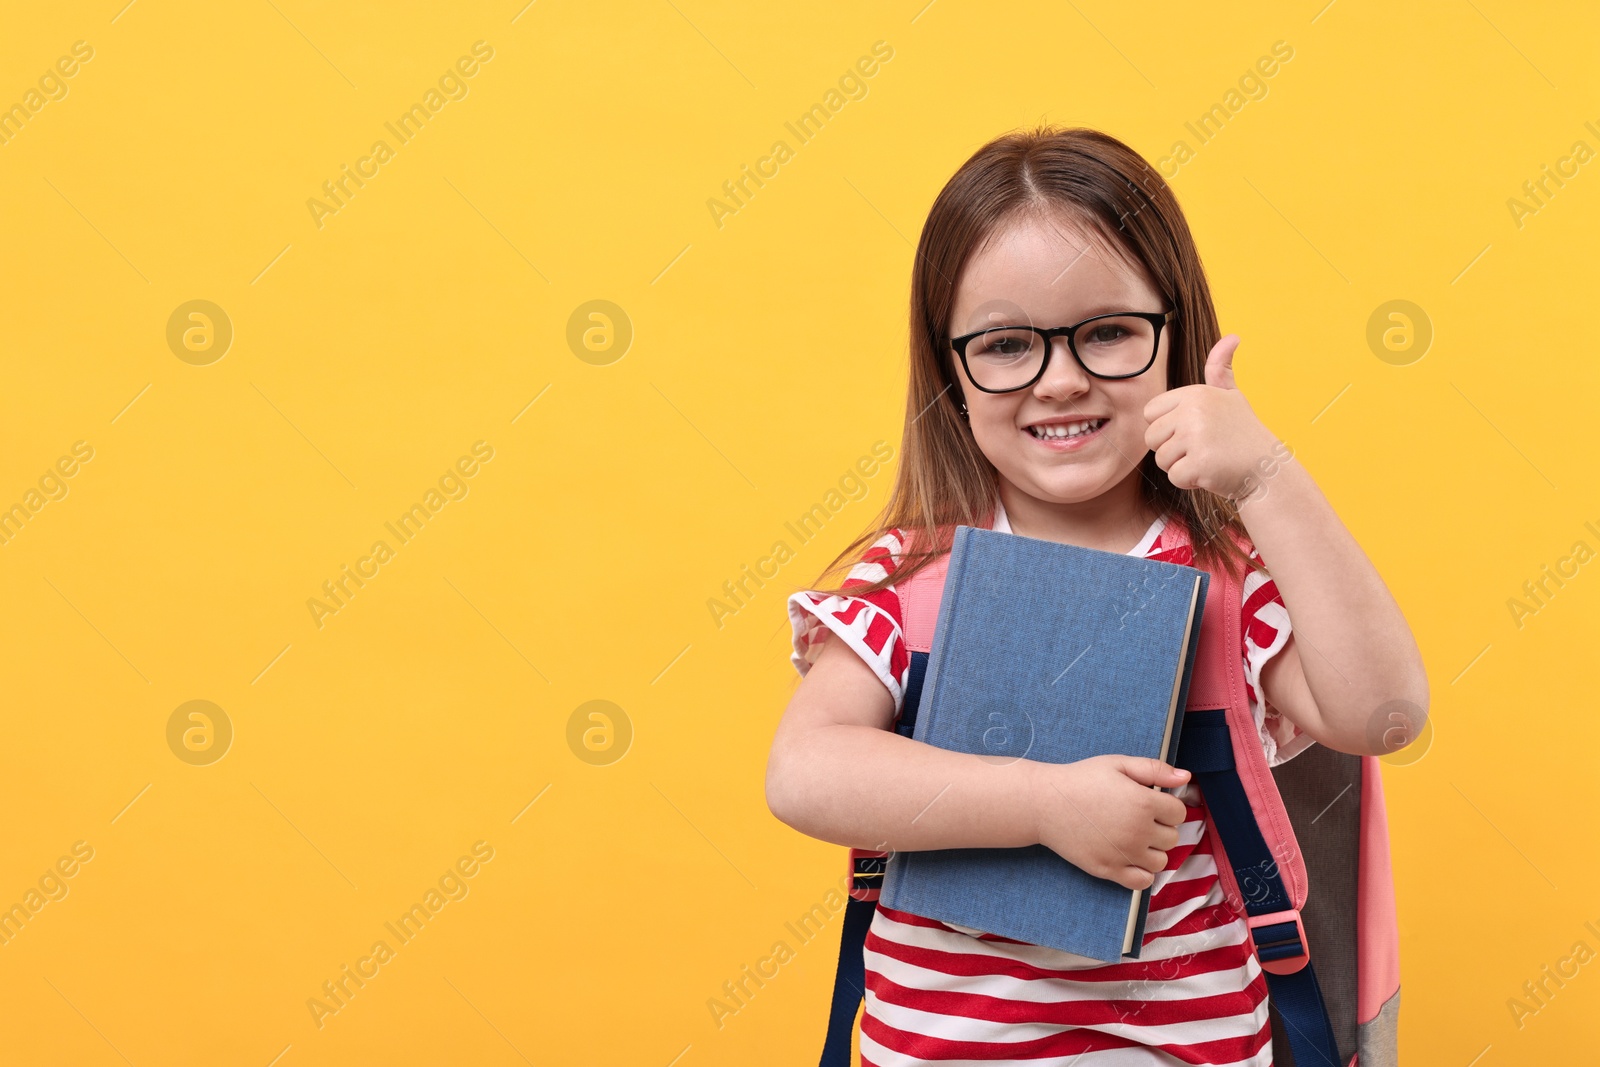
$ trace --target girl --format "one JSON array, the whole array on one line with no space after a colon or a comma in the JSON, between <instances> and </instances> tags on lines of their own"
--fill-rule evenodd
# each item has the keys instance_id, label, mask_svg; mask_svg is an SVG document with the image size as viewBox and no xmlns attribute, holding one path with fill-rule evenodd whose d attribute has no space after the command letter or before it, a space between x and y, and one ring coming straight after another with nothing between
<instances>
[{"instance_id":1,"label":"girl","mask_svg":"<svg viewBox=\"0 0 1600 1067\"><path fill-rule=\"evenodd\" d=\"M916 1064L1272 1064L1273 1047L1264 976L1245 922L1226 905L1206 828L1204 798L1185 772L1159 761L1110 755L1066 765L996 760L934 748L894 732L909 665L895 583L948 550L956 523L1198 566L1227 566L1243 576L1242 666L1261 743L1274 766L1317 744L1361 755L1387 753L1419 734L1428 704L1428 683L1412 633L1381 579L1307 473L1257 417L1236 385L1231 365L1238 337L1220 338L1207 282L1188 226L1168 185L1125 144L1093 130L1042 128L993 140L959 168L935 201L916 252L912 297L910 382L900 468L885 514L823 573L854 563L841 585L794 593L788 604L800 683L775 734L767 772L767 802L778 819L818 839L871 851L1045 845L1093 875L1153 891L1140 960L1109 964L878 906L868 933L861 1061L882 1067ZM1168 524L1182 524L1196 550L1171 544Z\"/></svg>"}]
</instances>

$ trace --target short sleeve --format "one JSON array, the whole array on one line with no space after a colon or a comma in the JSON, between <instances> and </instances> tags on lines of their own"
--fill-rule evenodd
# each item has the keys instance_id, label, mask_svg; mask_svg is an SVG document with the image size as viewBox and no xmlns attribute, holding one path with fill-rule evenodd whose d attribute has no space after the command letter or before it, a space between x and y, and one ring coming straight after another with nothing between
<instances>
[{"instance_id":1,"label":"short sleeve","mask_svg":"<svg viewBox=\"0 0 1600 1067\"><path fill-rule=\"evenodd\" d=\"M899 530L891 530L874 542L858 563L854 564L841 584L842 594L825 595L810 591L795 592L787 600L787 611L792 630L791 662L803 678L818 658L823 644L833 636L842 640L865 661L890 692L898 715L902 707L909 657L903 635L900 601L892 584L883 589L859 596L849 594L851 587L868 585L894 573L904 544Z\"/></svg>"},{"instance_id":2,"label":"short sleeve","mask_svg":"<svg viewBox=\"0 0 1600 1067\"><path fill-rule=\"evenodd\" d=\"M1261 687L1261 674L1266 663L1283 649L1292 633L1290 620L1275 583L1267 573L1251 569L1243 583L1243 604L1241 615L1247 693L1250 706L1270 767L1286 762L1312 745L1314 740L1274 708L1267 706ZM1259 555L1252 551L1252 558L1259 560Z\"/></svg>"}]
</instances>

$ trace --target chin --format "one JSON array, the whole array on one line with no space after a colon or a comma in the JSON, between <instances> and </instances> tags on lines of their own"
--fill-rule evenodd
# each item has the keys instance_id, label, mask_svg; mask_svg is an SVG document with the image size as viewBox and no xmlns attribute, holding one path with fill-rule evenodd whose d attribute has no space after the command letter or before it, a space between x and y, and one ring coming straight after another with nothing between
<instances>
[{"instance_id":1,"label":"chin","mask_svg":"<svg viewBox=\"0 0 1600 1067\"><path fill-rule=\"evenodd\" d=\"M1056 504L1078 504L1092 500L1104 493L1109 486L1101 479L1068 478L1043 480L1031 479L1021 485L1037 499Z\"/></svg>"}]
</instances>

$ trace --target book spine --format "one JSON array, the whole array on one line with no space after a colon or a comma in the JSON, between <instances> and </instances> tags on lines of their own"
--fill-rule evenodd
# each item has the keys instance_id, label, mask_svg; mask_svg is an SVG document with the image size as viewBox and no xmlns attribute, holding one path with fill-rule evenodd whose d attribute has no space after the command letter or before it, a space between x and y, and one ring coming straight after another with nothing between
<instances>
[{"instance_id":1,"label":"book spine","mask_svg":"<svg viewBox=\"0 0 1600 1067\"><path fill-rule=\"evenodd\" d=\"M1181 743L1181 728L1187 705L1194 672L1199 656L1199 645L1209 588L1209 575L1203 572L1194 576L1191 594L1195 601L1190 631L1184 643L1178 665L1178 688L1175 706L1159 759L1175 766Z\"/></svg>"}]
</instances>

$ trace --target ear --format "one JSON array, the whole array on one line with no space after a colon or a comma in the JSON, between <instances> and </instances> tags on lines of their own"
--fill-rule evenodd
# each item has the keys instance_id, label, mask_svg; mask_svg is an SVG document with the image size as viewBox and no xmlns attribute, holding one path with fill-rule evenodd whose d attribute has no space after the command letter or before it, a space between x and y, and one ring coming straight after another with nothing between
<instances>
[{"instance_id":1,"label":"ear","mask_svg":"<svg viewBox=\"0 0 1600 1067\"><path fill-rule=\"evenodd\" d=\"M1237 389L1232 368L1232 358L1241 340L1237 335L1229 334L1220 339L1208 354L1204 370L1205 384L1229 390Z\"/></svg>"}]
</instances>

